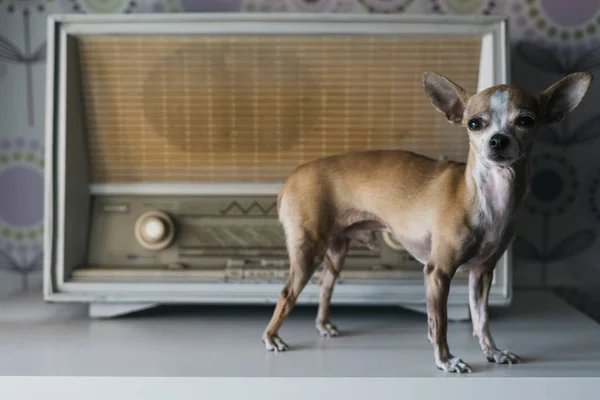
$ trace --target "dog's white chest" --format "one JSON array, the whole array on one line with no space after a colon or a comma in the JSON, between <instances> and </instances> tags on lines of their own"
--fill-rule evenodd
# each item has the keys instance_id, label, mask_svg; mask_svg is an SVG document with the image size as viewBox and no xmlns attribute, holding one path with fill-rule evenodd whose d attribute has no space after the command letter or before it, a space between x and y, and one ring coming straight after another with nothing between
<instances>
[{"instance_id":1,"label":"dog's white chest","mask_svg":"<svg viewBox=\"0 0 600 400\"><path fill-rule=\"evenodd\" d=\"M478 202L479 207L476 222L483 235L482 236L478 257L479 260L490 256L501 242L506 232L511 216L511 205L513 186L513 174L511 170L507 169L494 168L487 171L478 184Z\"/></svg>"},{"instance_id":2,"label":"dog's white chest","mask_svg":"<svg viewBox=\"0 0 600 400\"><path fill-rule=\"evenodd\" d=\"M494 228L500 225L504 225L508 218L510 211L510 207L512 187L512 176L508 170L504 170L493 169L489 173L480 190L480 205L482 213L483 223L488 225L486 231L493 235Z\"/></svg>"}]
</instances>

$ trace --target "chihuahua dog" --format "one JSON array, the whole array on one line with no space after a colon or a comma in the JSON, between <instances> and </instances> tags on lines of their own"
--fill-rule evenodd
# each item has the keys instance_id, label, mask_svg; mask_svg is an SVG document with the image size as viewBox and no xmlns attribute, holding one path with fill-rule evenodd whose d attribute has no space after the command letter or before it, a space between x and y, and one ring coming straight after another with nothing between
<instances>
[{"instance_id":1,"label":"chihuahua dog","mask_svg":"<svg viewBox=\"0 0 600 400\"><path fill-rule=\"evenodd\" d=\"M336 278L342 269L349 242L354 239L369 245L374 244L377 230L389 232L415 258L424 264L428 328L428 339L433 346L436 367L447 372L471 372L470 366L450 352L447 340L447 301L452 278L459 268L469 270L469 304L474 334L488 362L515 363L520 359L511 352L497 348L490 332L488 317L488 297L495 266L514 236L514 217L528 190L530 178L530 156L536 133L542 125L556 123L578 106L593 80L590 73L573 73L537 95L512 85L498 85L472 95L446 77L427 72L423 76L424 90L435 108L444 114L449 122L466 127L470 146L466 163L430 159L424 156L400 150L363 151L331 156L303 164L290 174L278 196L278 212L285 234L290 263L289 277L280 294L273 316L262 337L267 350L283 351L289 348L277 333L293 307L297 298L319 265L324 261L326 266L320 282L320 295L316 326L321 335L331 337L340 334L329 318L330 302Z\"/></svg>"}]
</instances>

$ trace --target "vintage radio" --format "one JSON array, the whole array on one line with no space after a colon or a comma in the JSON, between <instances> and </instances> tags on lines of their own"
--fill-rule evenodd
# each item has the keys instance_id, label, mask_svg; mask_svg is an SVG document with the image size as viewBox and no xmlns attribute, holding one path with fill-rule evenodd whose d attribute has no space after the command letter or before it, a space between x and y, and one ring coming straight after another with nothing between
<instances>
[{"instance_id":1,"label":"vintage radio","mask_svg":"<svg viewBox=\"0 0 600 400\"><path fill-rule=\"evenodd\" d=\"M274 303L289 270L283 232L277 217L276 196L286 176L299 164L323 156L359 149L402 148L432 156L465 161L469 147L464 130L450 125L432 108L422 89L421 74L430 70L449 76L471 91L507 81L507 29L503 19L356 15L281 15L269 14L187 15L51 16L48 31L45 297L48 301L89 302L91 316L110 316L165 303ZM334 304L394 304L417 309L425 308L422 265L410 257L391 237L379 236L379 251L353 244L334 294ZM510 249L498 264L490 299L492 305L507 305L511 297ZM467 275L461 273L453 283L450 300L450 318L467 318ZM299 303L316 303L318 273L299 299Z\"/></svg>"}]
</instances>

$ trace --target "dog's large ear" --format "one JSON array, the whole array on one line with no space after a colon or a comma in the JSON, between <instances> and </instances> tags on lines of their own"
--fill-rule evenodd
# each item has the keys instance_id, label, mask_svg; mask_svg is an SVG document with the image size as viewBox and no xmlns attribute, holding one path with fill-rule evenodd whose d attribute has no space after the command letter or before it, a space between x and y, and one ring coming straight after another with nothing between
<instances>
[{"instance_id":1,"label":"dog's large ear","mask_svg":"<svg viewBox=\"0 0 600 400\"><path fill-rule=\"evenodd\" d=\"M448 121L454 124L461 124L469 97L468 93L462 88L448 79L440 75L433 73L427 72L423 74L423 85L426 93L434 107L439 111L445 114Z\"/></svg>"},{"instance_id":2,"label":"dog's large ear","mask_svg":"<svg viewBox=\"0 0 600 400\"><path fill-rule=\"evenodd\" d=\"M560 80L544 91L539 96L541 105L546 124L552 124L561 121L564 116L576 108L583 98L591 84L593 77L591 73L573 73Z\"/></svg>"}]
</instances>

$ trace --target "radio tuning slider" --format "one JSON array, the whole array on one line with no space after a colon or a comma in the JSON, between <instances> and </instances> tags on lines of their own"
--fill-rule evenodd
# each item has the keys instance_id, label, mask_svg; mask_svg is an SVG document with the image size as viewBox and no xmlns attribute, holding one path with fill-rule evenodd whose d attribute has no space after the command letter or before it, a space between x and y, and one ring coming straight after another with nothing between
<instances>
[{"instance_id":1,"label":"radio tuning slider","mask_svg":"<svg viewBox=\"0 0 600 400\"><path fill-rule=\"evenodd\" d=\"M166 213L159 211L151 211L143 214L137 219L135 226L135 237L139 244L145 249L155 251L161 250L169 246L173 241L175 234L175 227L173 221Z\"/></svg>"}]
</instances>

